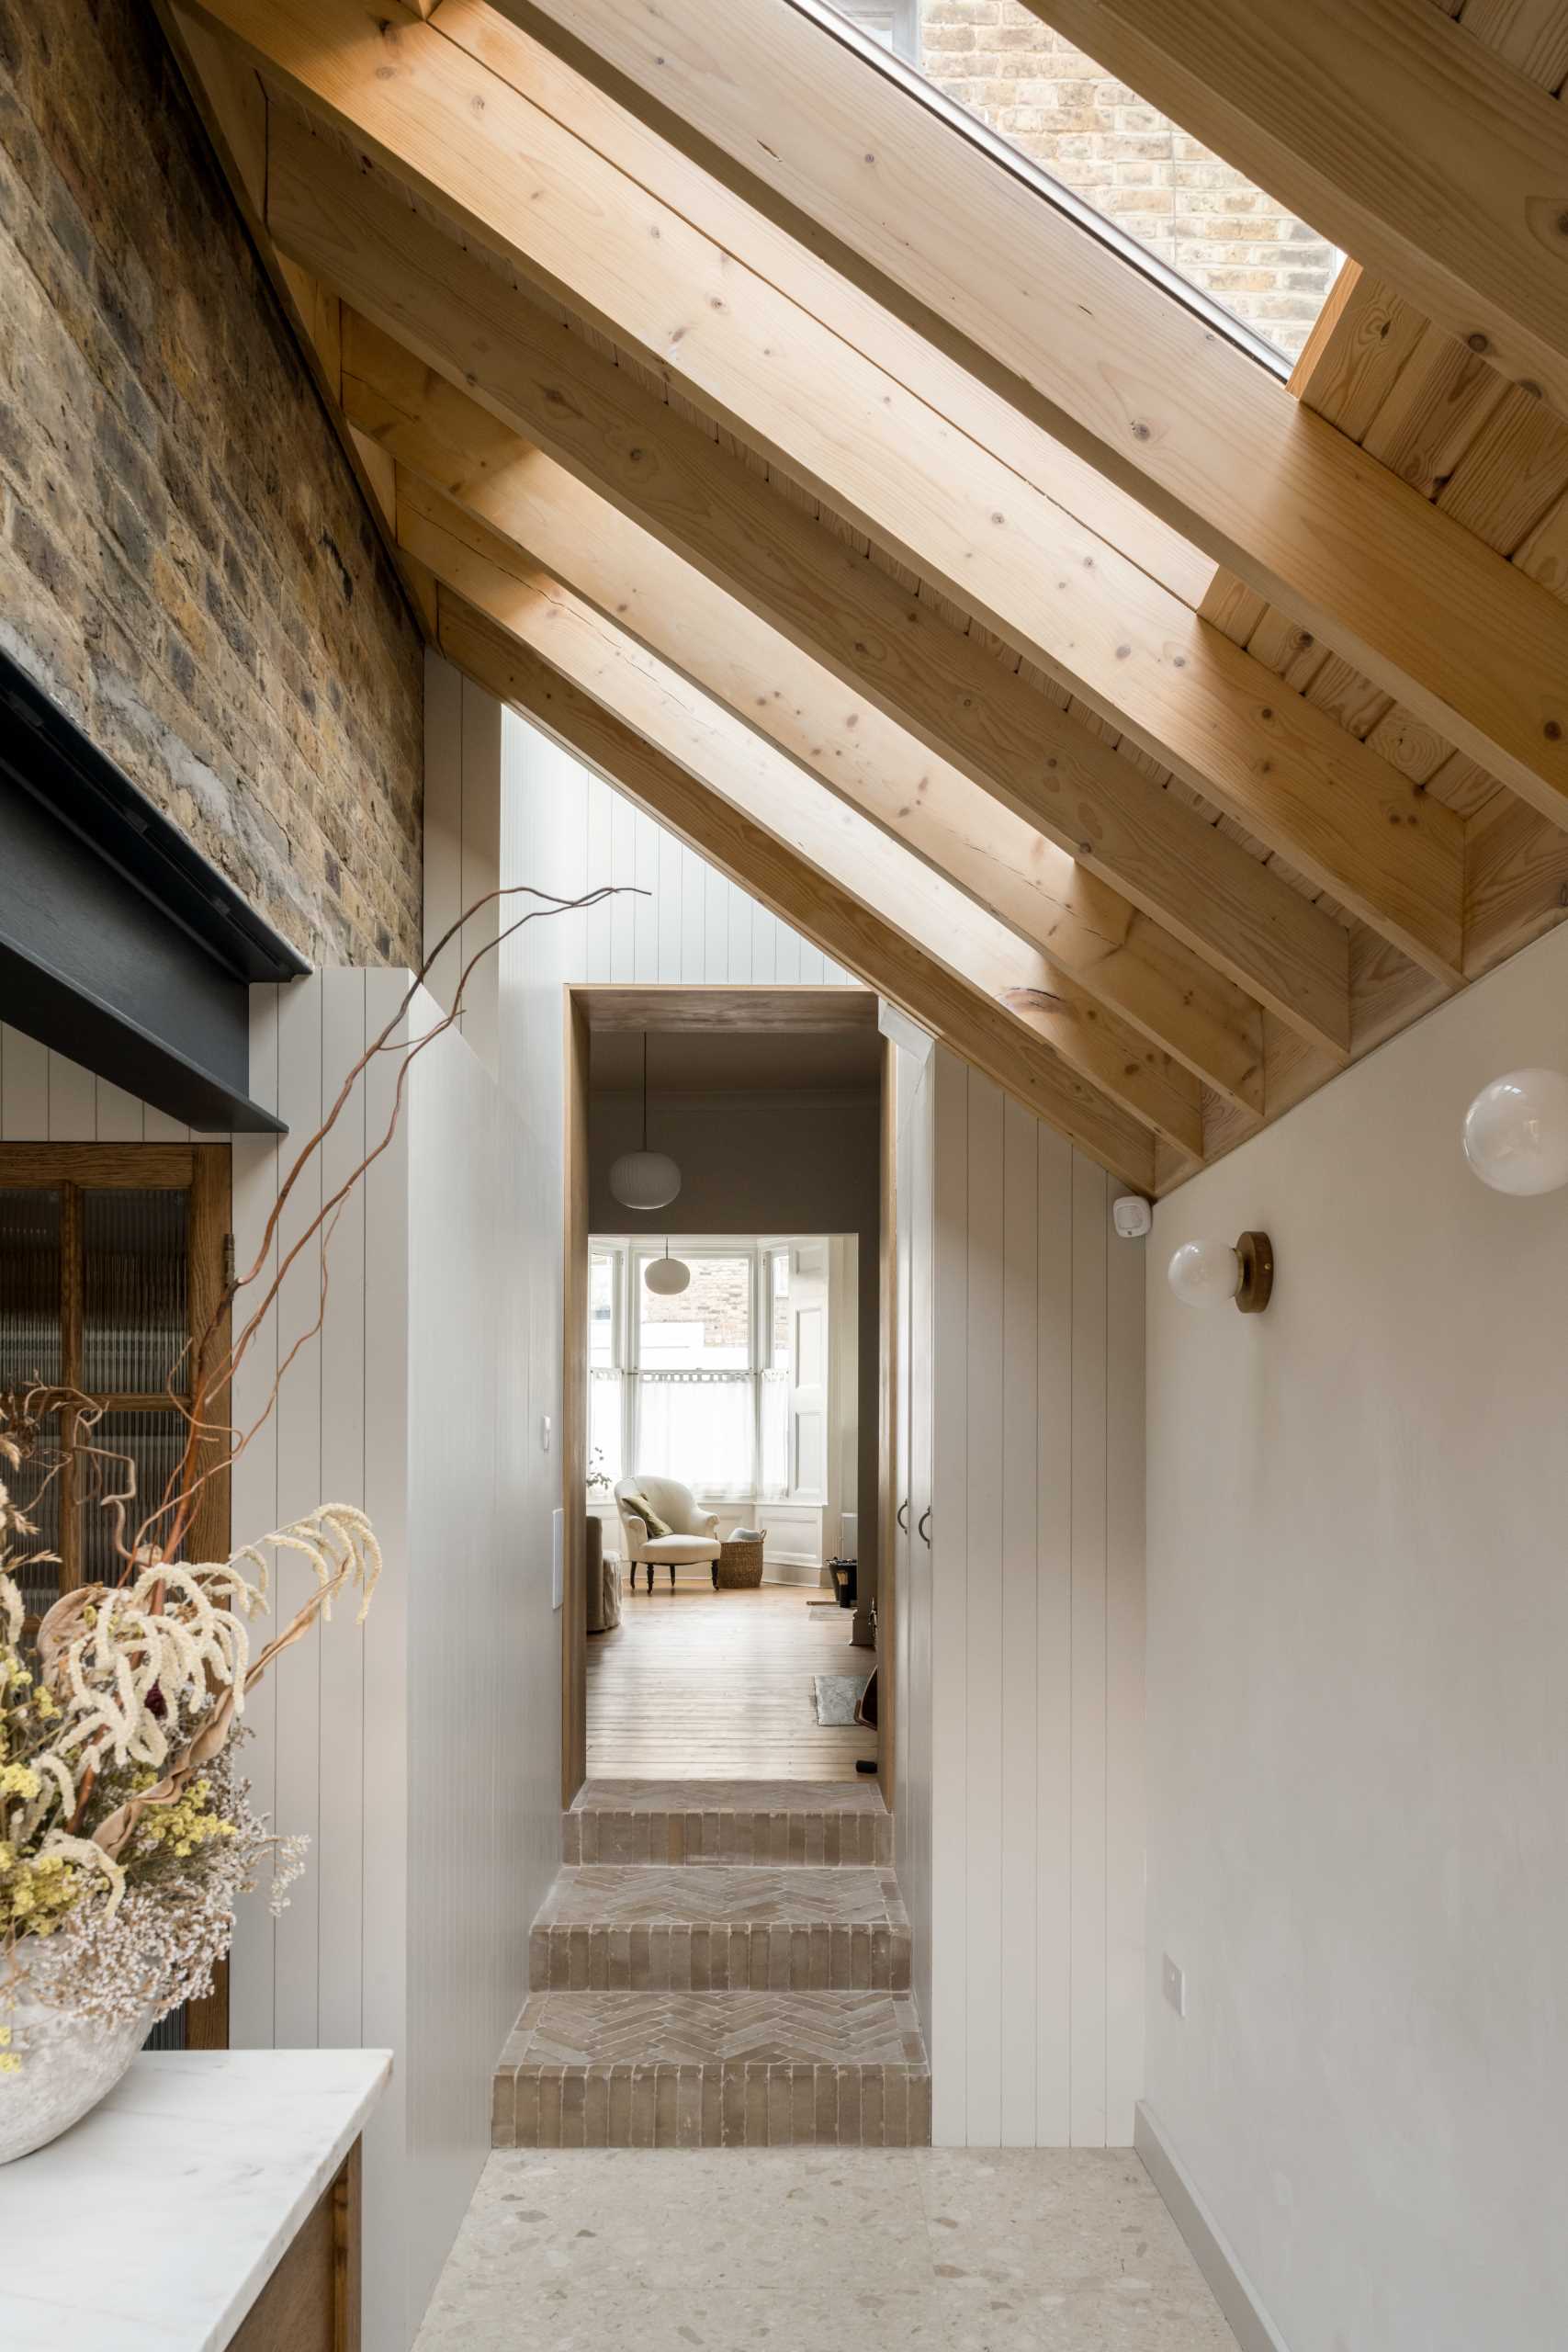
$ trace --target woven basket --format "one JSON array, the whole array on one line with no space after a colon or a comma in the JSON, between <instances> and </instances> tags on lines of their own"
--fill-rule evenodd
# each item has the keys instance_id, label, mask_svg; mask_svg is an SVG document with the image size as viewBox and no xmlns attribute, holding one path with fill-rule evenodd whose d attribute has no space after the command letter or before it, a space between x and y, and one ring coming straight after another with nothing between
<instances>
[{"instance_id":1,"label":"woven basket","mask_svg":"<svg viewBox=\"0 0 1568 2352\"><path fill-rule=\"evenodd\" d=\"M764 1539L746 1542L724 1541L716 1566L716 1581L719 1589L745 1589L760 1587L762 1577Z\"/></svg>"}]
</instances>

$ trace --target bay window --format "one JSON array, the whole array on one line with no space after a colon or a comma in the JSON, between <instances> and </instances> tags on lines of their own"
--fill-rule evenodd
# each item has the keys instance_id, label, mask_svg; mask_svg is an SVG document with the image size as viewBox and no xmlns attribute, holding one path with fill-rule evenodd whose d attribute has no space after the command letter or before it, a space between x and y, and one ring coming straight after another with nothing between
<instances>
[{"instance_id":1,"label":"bay window","mask_svg":"<svg viewBox=\"0 0 1568 2352\"><path fill-rule=\"evenodd\" d=\"M595 1238L591 1244L589 1289L590 1475L605 1487L637 1472L672 1476L706 1501L779 1499L791 1494L791 1404L794 1373L789 1295L791 1244L762 1240L671 1241L671 1250L690 1268L690 1284L674 1297L651 1294L643 1280L646 1266L665 1253L663 1241L638 1238Z\"/></svg>"}]
</instances>

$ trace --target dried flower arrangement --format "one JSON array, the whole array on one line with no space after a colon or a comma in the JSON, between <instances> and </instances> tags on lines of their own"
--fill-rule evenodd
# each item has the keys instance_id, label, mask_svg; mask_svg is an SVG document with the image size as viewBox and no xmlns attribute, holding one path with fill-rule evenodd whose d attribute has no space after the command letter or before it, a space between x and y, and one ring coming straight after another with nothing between
<instances>
[{"instance_id":1,"label":"dried flower arrangement","mask_svg":"<svg viewBox=\"0 0 1568 2352\"><path fill-rule=\"evenodd\" d=\"M231 1283L190 1351L188 1393L168 1391L186 1424L186 1446L164 1494L150 1510L138 1501L133 1464L98 1442L99 1408L77 1393L39 1387L0 1396L0 2075L22 2074L32 2041L52 2059L62 2022L124 2044L116 2070L49 2120L7 2137L6 2085L0 2080L0 2162L64 2128L114 2081L151 2021L207 1990L233 1934L235 1900L271 1867L275 1904L302 1864L300 1840L278 1839L252 1806L237 1755L247 1690L346 1590L357 1593L362 1624L382 1565L369 1521L352 1507L329 1503L218 1563L187 1563L181 1556L202 1488L227 1469L271 1415L287 1366L321 1328L326 1306L325 1252L341 1204L389 1146L402 1111L409 1069L457 1020L475 965L529 921L600 903L607 888L566 900L520 886L486 894L440 939L392 1018L346 1076L332 1111L284 1174L254 1263ZM111 1518L116 1578L63 1592L35 1627L26 1623L18 1574L51 1556L26 1549L37 1530L12 1499L7 1485L56 1419L67 1432L48 1476L72 1468L78 1490ZM399 1062L392 1108L385 1129L287 1249L276 1246L285 1205L373 1059L390 1055ZM297 1258L319 1239L324 1270L315 1319L286 1350L262 1411L246 1430L228 1422L229 1389ZM538 901L468 960L446 1014L412 1042L399 1034L417 988L461 926L493 900L521 896ZM315 1587L290 1623L253 1657L249 1626L266 1605L269 1552L305 1558ZM234 1337L236 1301L248 1308Z\"/></svg>"}]
</instances>

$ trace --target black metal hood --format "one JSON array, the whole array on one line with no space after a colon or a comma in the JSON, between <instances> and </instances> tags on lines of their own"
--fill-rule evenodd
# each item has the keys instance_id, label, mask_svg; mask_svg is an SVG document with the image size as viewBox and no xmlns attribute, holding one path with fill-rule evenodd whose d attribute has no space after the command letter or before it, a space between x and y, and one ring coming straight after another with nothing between
<instances>
[{"instance_id":1,"label":"black metal hood","mask_svg":"<svg viewBox=\"0 0 1568 2352\"><path fill-rule=\"evenodd\" d=\"M297 978L311 967L27 674L0 650L0 1019L184 1123L209 1131L283 1132L281 1122L249 1098L248 985Z\"/></svg>"}]
</instances>

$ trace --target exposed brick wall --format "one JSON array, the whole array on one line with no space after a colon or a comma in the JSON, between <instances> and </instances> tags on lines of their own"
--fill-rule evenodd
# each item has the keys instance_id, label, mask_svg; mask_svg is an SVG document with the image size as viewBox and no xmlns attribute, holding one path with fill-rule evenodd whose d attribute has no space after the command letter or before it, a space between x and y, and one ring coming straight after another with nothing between
<instances>
[{"instance_id":1,"label":"exposed brick wall","mask_svg":"<svg viewBox=\"0 0 1568 2352\"><path fill-rule=\"evenodd\" d=\"M1130 90L1017 0L836 0L836 5L919 63L927 77L1027 153L1190 282L1201 288L1292 358L1298 355L1332 283L1337 255L1325 240Z\"/></svg>"},{"instance_id":2,"label":"exposed brick wall","mask_svg":"<svg viewBox=\"0 0 1568 2352\"><path fill-rule=\"evenodd\" d=\"M276 925L317 962L419 961L423 654L393 573L146 0L0 0L0 639Z\"/></svg>"}]
</instances>

